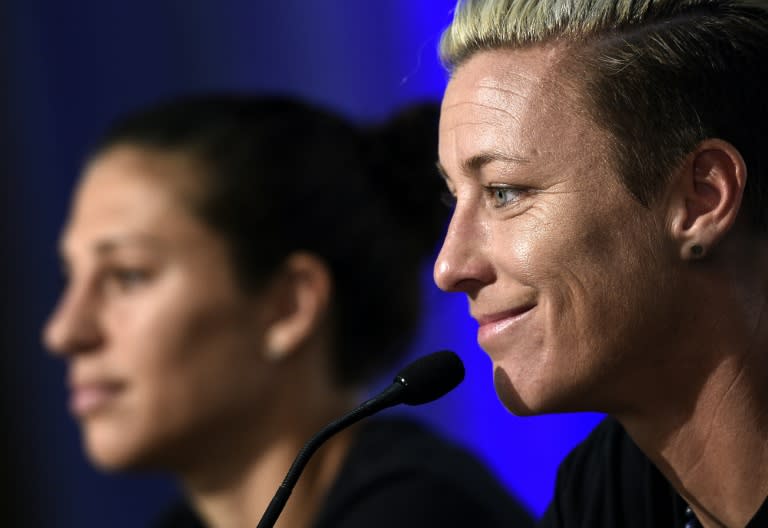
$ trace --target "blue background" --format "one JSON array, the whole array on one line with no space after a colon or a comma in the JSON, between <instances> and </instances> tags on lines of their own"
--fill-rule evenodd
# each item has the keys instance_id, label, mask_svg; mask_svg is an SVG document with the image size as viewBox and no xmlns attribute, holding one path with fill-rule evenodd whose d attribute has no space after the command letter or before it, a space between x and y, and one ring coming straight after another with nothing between
<instances>
[{"instance_id":1,"label":"blue background","mask_svg":"<svg viewBox=\"0 0 768 528\"><path fill-rule=\"evenodd\" d=\"M107 476L93 471L82 456L77 429L65 410L64 365L47 356L40 345L39 332L59 291L55 245L79 165L89 146L114 116L155 100L183 93L232 89L295 94L325 104L357 120L381 119L408 100L440 98L447 78L436 57L438 34L450 22L452 0L225 0L164 0L102 1L6 0L0 4L0 53L2 113L3 226L6 272L1 280L4 294L3 371L3 471L12 489L7 509L23 515L22 526L79 528L143 526L176 491L162 476ZM598 415L551 416L521 419L508 414L497 402L492 386L490 362L475 343L475 324L468 318L465 298L442 294L431 283L431 270L425 269L423 282L429 310L412 352L414 356L440 348L454 348L464 359L468 373L461 387L439 402L412 411L475 451L534 513L540 514L551 496L556 466L568 450L595 425Z\"/></svg>"}]
</instances>

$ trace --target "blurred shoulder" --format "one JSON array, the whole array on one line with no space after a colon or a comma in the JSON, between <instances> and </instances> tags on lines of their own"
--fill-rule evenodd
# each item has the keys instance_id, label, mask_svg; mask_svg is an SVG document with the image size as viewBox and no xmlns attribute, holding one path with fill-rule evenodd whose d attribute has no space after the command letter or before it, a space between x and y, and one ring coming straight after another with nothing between
<instances>
[{"instance_id":1,"label":"blurred shoulder","mask_svg":"<svg viewBox=\"0 0 768 528\"><path fill-rule=\"evenodd\" d=\"M403 419L371 420L359 431L355 442L330 492L315 527L391 526L393 522L400 527L431 525L449 527L453 526L524 527L533 526L532 518L478 459L467 450L443 438L425 426Z\"/></svg>"},{"instance_id":2,"label":"blurred shoulder","mask_svg":"<svg viewBox=\"0 0 768 528\"><path fill-rule=\"evenodd\" d=\"M152 525L152 528L205 528L205 526L197 516L192 508L184 501L180 501L172 505L158 517Z\"/></svg>"}]
</instances>

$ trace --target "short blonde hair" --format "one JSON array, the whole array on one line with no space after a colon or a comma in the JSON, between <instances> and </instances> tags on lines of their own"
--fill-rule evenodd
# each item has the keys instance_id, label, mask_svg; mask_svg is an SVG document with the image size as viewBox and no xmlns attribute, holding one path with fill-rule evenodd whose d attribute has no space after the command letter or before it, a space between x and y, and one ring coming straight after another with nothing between
<instances>
[{"instance_id":1,"label":"short blonde hair","mask_svg":"<svg viewBox=\"0 0 768 528\"><path fill-rule=\"evenodd\" d=\"M441 60L451 74L473 55L486 50L523 48L545 43L558 43L565 51L555 74L577 81L578 96L597 123L614 137L614 160L625 187L642 203L647 205L660 193L673 168L706 137L719 137L737 146L745 160L750 173L742 205L753 226L768 234L768 144L768 101L763 82L768 76L768 0L458 0L452 23L443 33L440 44Z\"/></svg>"},{"instance_id":2,"label":"short blonde hair","mask_svg":"<svg viewBox=\"0 0 768 528\"><path fill-rule=\"evenodd\" d=\"M763 0L458 0L454 13L453 21L443 33L440 43L440 57L447 69L452 70L475 52L486 49L513 48L558 39L574 41L584 41L599 36L648 23L685 15L699 8L734 7L746 7L768 9L768 2Z\"/></svg>"}]
</instances>

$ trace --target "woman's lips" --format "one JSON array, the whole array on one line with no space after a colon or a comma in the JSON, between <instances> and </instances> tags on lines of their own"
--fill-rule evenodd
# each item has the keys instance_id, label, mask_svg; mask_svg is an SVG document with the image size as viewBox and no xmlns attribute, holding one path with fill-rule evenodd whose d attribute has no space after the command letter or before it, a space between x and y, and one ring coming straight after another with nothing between
<instances>
[{"instance_id":1,"label":"woman's lips","mask_svg":"<svg viewBox=\"0 0 768 528\"><path fill-rule=\"evenodd\" d=\"M531 311L536 305L527 305L521 307L485 315L480 315L475 317L479 325L477 339L480 346L485 349L491 342L501 335L506 335L516 330L519 324Z\"/></svg>"},{"instance_id":2,"label":"woman's lips","mask_svg":"<svg viewBox=\"0 0 768 528\"><path fill-rule=\"evenodd\" d=\"M117 382L98 381L78 384L73 386L70 395L69 405L71 411L74 415L82 418L104 409L111 405L124 388L124 384Z\"/></svg>"}]
</instances>

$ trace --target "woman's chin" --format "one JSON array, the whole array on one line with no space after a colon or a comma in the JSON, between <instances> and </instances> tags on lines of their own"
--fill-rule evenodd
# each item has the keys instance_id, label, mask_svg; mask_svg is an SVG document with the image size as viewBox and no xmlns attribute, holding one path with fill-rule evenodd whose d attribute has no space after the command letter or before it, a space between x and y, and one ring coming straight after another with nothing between
<instances>
[{"instance_id":1,"label":"woman's chin","mask_svg":"<svg viewBox=\"0 0 768 528\"><path fill-rule=\"evenodd\" d=\"M552 383L545 380L535 381L529 377L524 379L520 378L514 379L502 366L495 366L494 371L494 385L497 396L506 409L515 415L523 417L566 412L576 412L583 409L578 409L574 406L575 402L564 390L556 390Z\"/></svg>"},{"instance_id":2,"label":"woman's chin","mask_svg":"<svg viewBox=\"0 0 768 528\"><path fill-rule=\"evenodd\" d=\"M116 432L100 431L86 431L84 435L84 449L87 456L94 466L103 471L112 472L139 469L147 465L147 450L142 447L140 442L125 433L121 434Z\"/></svg>"},{"instance_id":3,"label":"woman's chin","mask_svg":"<svg viewBox=\"0 0 768 528\"><path fill-rule=\"evenodd\" d=\"M88 458L93 465L98 469L105 472L121 472L139 468L140 466L136 461L135 457L117 451L112 449L98 449L87 447L86 452Z\"/></svg>"},{"instance_id":4,"label":"woman's chin","mask_svg":"<svg viewBox=\"0 0 768 528\"><path fill-rule=\"evenodd\" d=\"M519 383L514 382L503 368L499 367L494 369L494 385L497 396L504 407L514 415L522 417L532 416L540 414L545 414L552 411L545 408L540 394L536 391L526 390L531 388Z\"/></svg>"}]
</instances>

